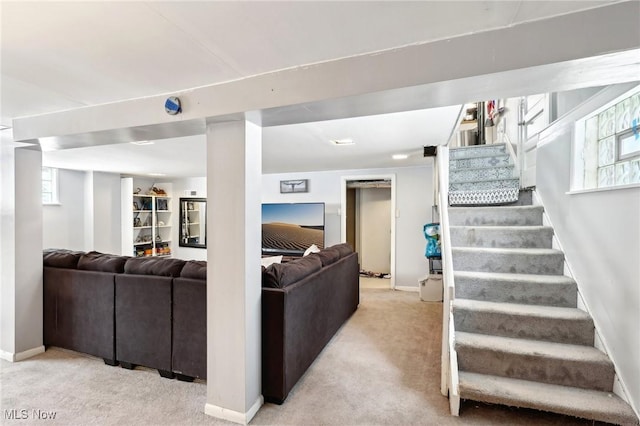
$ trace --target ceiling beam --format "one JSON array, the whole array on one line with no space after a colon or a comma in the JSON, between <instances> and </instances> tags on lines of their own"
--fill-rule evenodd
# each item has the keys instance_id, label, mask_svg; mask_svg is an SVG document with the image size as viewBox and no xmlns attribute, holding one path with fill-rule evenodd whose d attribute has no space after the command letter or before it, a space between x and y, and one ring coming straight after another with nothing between
<instances>
[{"instance_id":1,"label":"ceiling beam","mask_svg":"<svg viewBox=\"0 0 640 426\"><path fill-rule=\"evenodd\" d=\"M113 142L125 142L142 139L163 138L162 128L181 122L203 124L203 120L218 117L234 118L247 111L265 112L262 124L295 122L276 118L293 105L310 105L302 109L322 108L322 101L330 110L332 100L343 101L350 97L365 97L377 93L393 97L393 90L426 87L425 95L442 104L455 104L449 92L459 83L468 79L466 89L479 76L491 76L500 73L580 60L628 51L621 64L637 76L639 57L640 39L637 27L637 18L640 14L640 2L625 2L586 11L445 40L408 46L269 73L233 81L178 92L30 117L13 119L14 137L17 141L30 141L43 138L61 146L86 146L92 134ZM164 102L169 95L178 96L182 102L183 113L173 116L165 113ZM357 115L349 110L347 101L342 117ZM144 132L128 132L121 129L144 129ZM401 99L396 98L397 108L404 108ZM425 100L424 108L435 101ZM479 96L483 91L475 89Z\"/></svg>"}]
</instances>

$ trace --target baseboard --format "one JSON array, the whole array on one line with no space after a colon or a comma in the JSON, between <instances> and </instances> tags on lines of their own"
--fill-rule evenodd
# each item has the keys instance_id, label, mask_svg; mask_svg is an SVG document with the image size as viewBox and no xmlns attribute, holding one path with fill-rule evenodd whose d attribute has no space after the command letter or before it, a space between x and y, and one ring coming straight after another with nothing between
<instances>
[{"instance_id":1,"label":"baseboard","mask_svg":"<svg viewBox=\"0 0 640 426\"><path fill-rule=\"evenodd\" d=\"M45 346L38 346L40 347L33 348L26 351L20 352L15 354L8 352L4 351L0 351L0 358L10 362L18 362L32 357L45 352Z\"/></svg>"},{"instance_id":2,"label":"baseboard","mask_svg":"<svg viewBox=\"0 0 640 426\"><path fill-rule=\"evenodd\" d=\"M393 289L400 291L417 292L419 292L419 287L415 286L397 286Z\"/></svg>"},{"instance_id":3,"label":"baseboard","mask_svg":"<svg viewBox=\"0 0 640 426\"><path fill-rule=\"evenodd\" d=\"M259 397L246 413L243 413L228 409L211 404L205 404L205 414L210 416L229 421L239 424L246 425L250 422L264 403L264 399L261 394Z\"/></svg>"}]
</instances>

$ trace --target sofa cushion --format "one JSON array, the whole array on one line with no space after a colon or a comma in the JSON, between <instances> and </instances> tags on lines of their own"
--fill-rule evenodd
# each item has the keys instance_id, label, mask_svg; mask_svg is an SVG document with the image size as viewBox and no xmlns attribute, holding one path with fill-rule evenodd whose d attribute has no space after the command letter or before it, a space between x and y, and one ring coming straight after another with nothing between
<instances>
[{"instance_id":1,"label":"sofa cushion","mask_svg":"<svg viewBox=\"0 0 640 426\"><path fill-rule=\"evenodd\" d=\"M187 261L181 271L180 276L184 278L190 278L195 279L206 280L207 276L207 261L202 261L190 260L192 261Z\"/></svg>"},{"instance_id":2,"label":"sofa cushion","mask_svg":"<svg viewBox=\"0 0 640 426\"><path fill-rule=\"evenodd\" d=\"M266 268L263 273L262 280L263 287L280 288L284 288L308 276L322 268L322 264L319 257L314 255L300 258L290 262L279 264L275 263Z\"/></svg>"},{"instance_id":3,"label":"sofa cushion","mask_svg":"<svg viewBox=\"0 0 640 426\"><path fill-rule=\"evenodd\" d=\"M341 258L353 253L353 250L351 246L347 243L340 243L342 244L338 244L331 247L329 248L336 249L339 253Z\"/></svg>"},{"instance_id":4,"label":"sofa cushion","mask_svg":"<svg viewBox=\"0 0 640 426\"><path fill-rule=\"evenodd\" d=\"M331 264L335 262L340 259L340 254L338 250L334 248L328 248L314 254L313 255L318 257L321 261L323 267Z\"/></svg>"},{"instance_id":5,"label":"sofa cushion","mask_svg":"<svg viewBox=\"0 0 640 426\"><path fill-rule=\"evenodd\" d=\"M125 264L124 271L127 274L164 276L173 277L179 277L186 261L177 259L154 257L142 257L140 258L129 258Z\"/></svg>"},{"instance_id":6,"label":"sofa cushion","mask_svg":"<svg viewBox=\"0 0 640 426\"><path fill-rule=\"evenodd\" d=\"M80 257L84 254L83 252L67 250L65 249L48 249L43 251L43 262L44 266L52 267L73 269L77 268Z\"/></svg>"},{"instance_id":7,"label":"sofa cushion","mask_svg":"<svg viewBox=\"0 0 640 426\"><path fill-rule=\"evenodd\" d=\"M79 260L78 265L78 269L83 270L117 273L123 273L125 263L129 257L117 255L100 253L95 251L90 252L82 255Z\"/></svg>"}]
</instances>

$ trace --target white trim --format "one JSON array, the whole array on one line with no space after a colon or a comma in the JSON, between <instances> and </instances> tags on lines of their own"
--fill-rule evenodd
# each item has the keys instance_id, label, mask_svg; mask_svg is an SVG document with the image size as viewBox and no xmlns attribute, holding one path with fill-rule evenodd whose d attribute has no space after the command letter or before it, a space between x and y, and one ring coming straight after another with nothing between
<instances>
[{"instance_id":1,"label":"white trim","mask_svg":"<svg viewBox=\"0 0 640 426\"><path fill-rule=\"evenodd\" d=\"M419 287L409 286L395 286L395 290L401 291L414 292L419 292Z\"/></svg>"},{"instance_id":2,"label":"white trim","mask_svg":"<svg viewBox=\"0 0 640 426\"><path fill-rule=\"evenodd\" d=\"M578 194L589 193L609 191L629 189L640 188L640 184L636 183L631 184L623 185L616 185L605 187L593 188L587 189L573 190L565 192L566 195L574 195Z\"/></svg>"},{"instance_id":3,"label":"white trim","mask_svg":"<svg viewBox=\"0 0 640 426\"><path fill-rule=\"evenodd\" d=\"M349 175L341 177L341 205L339 213L341 224L341 242L346 242L346 229L347 193L347 182L354 180L391 180L391 206L390 210L391 220L390 251L391 258L390 263L390 289L396 289L396 283L395 279L396 275L396 220L398 212L396 205L396 174L378 174L374 175Z\"/></svg>"},{"instance_id":4,"label":"white trim","mask_svg":"<svg viewBox=\"0 0 640 426\"><path fill-rule=\"evenodd\" d=\"M253 418L264 403L264 399L262 395L260 395L253 405L249 409L247 412L243 413L217 406L209 403L205 404L204 410L205 414L217 418L233 422L238 424L247 425Z\"/></svg>"},{"instance_id":5,"label":"white trim","mask_svg":"<svg viewBox=\"0 0 640 426\"><path fill-rule=\"evenodd\" d=\"M580 284L573 273L565 252L562 247L561 243L554 231L552 242L552 248L560 250L564 253L564 269L563 273L573 279L576 283L578 292L577 295L577 308L588 313L594 324L594 347L606 354L609 359L613 362L609 355L608 346L605 339L599 332L599 327L597 323L596 318L592 315L588 305L582 296L580 290ZM632 407L638 417L639 414L631 403L628 397L627 387L624 382L617 373L616 367L614 362L614 372L615 370L614 380L613 393L618 396ZM544 207L544 203L535 190L532 193L532 205L540 205ZM543 210L543 225L553 227L551 220L545 210Z\"/></svg>"},{"instance_id":6,"label":"white trim","mask_svg":"<svg viewBox=\"0 0 640 426\"><path fill-rule=\"evenodd\" d=\"M10 352L0 351L0 358L10 362L19 362L45 352L45 346L40 346L25 351L14 354Z\"/></svg>"}]
</instances>

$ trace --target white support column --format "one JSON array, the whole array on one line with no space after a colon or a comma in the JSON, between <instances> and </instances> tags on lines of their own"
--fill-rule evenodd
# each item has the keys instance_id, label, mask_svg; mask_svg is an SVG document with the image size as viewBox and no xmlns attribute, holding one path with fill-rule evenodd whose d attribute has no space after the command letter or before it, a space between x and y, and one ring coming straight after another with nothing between
<instances>
[{"instance_id":1,"label":"white support column","mask_svg":"<svg viewBox=\"0 0 640 426\"><path fill-rule=\"evenodd\" d=\"M246 425L253 417L263 403L261 388L261 274L260 264L261 244L261 148L262 130L260 126L244 120L207 125L207 222L211 231L207 237L207 400L205 414Z\"/></svg>"},{"instance_id":2,"label":"white support column","mask_svg":"<svg viewBox=\"0 0 640 426\"><path fill-rule=\"evenodd\" d=\"M0 284L0 358L13 362L28 358L44 351L43 340L42 268L42 190L41 169L42 161L39 146L26 146L5 140L3 135L0 157Z\"/></svg>"}]
</instances>

